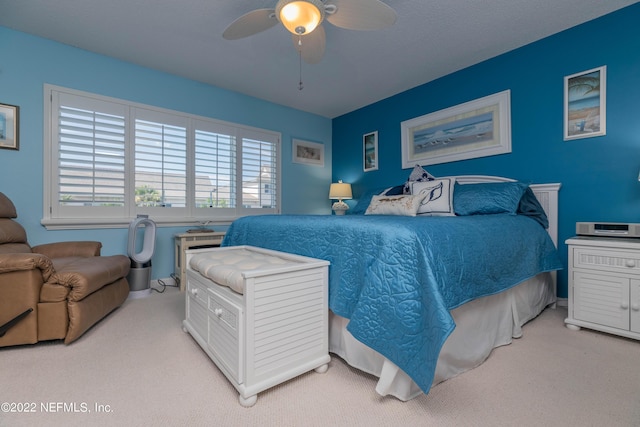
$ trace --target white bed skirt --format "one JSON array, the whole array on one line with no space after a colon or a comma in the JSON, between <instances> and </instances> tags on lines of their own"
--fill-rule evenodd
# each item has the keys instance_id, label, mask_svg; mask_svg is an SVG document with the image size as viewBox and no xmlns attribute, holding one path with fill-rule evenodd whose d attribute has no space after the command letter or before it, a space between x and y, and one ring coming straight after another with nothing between
<instances>
[{"instance_id":1,"label":"white bed skirt","mask_svg":"<svg viewBox=\"0 0 640 427\"><path fill-rule=\"evenodd\" d=\"M452 378L481 364L488 358L493 348L511 343L513 338L519 338L522 334L521 326L538 315L545 307L556 302L555 289L551 273L543 273L504 292L472 301L457 308L451 312L457 326L444 344L439 357L432 387L443 381ZM380 354L355 339L346 329L349 320L330 312L329 351L339 356L352 366L380 378L376 387L376 392L383 396L390 395L404 401L414 398L422 393L419 387L399 368Z\"/></svg>"}]
</instances>

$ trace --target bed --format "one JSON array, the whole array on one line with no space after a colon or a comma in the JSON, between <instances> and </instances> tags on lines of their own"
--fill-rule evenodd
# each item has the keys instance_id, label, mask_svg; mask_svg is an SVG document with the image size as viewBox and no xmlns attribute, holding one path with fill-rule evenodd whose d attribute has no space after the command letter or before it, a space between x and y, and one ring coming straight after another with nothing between
<instances>
[{"instance_id":1,"label":"bed","mask_svg":"<svg viewBox=\"0 0 640 427\"><path fill-rule=\"evenodd\" d=\"M269 215L240 218L230 225L222 246L248 245L329 260L330 350L352 366L379 377L376 392L406 401L428 391L435 385L481 364L495 347L507 344L521 335L521 326L556 300L555 271L562 268L557 252L557 197L560 184L526 185L507 178L483 176L456 176L410 182L409 194L391 194L392 188L359 201L368 206L366 211L345 216L293 215ZM426 214L419 214L428 198L434 199ZM535 201L531 204L524 205L525 193Z\"/></svg>"}]
</instances>

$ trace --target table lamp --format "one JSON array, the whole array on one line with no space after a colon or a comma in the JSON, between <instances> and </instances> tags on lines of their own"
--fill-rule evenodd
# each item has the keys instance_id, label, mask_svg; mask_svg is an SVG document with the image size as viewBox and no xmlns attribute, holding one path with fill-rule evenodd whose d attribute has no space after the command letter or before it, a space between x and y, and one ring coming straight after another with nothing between
<instances>
[{"instance_id":1,"label":"table lamp","mask_svg":"<svg viewBox=\"0 0 640 427\"><path fill-rule=\"evenodd\" d=\"M330 187L329 198L332 199L338 199L338 202L336 202L331 206L336 215L344 215L346 211L349 207L342 199L352 199L352 193L351 184L343 183L340 179L337 183L332 183Z\"/></svg>"}]
</instances>

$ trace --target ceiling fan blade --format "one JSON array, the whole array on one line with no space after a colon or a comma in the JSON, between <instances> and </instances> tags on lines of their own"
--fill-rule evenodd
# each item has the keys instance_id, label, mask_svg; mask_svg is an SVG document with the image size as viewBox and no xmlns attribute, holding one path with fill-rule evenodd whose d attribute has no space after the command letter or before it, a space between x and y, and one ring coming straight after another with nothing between
<instances>
[{"instance_id":1,"label":"ceiling fan blade","mask_svg":"<svg viewBox=\"0 0 640 427\"><path fill-rule=\"evenodd\" d=\"M234 21L223 31L223 38L229 40L233 40L247 37L266 30L278 24L278 21L275 16L275 9L258 9L247 13Z\"/></svg>"},{"instance_id":2,"label":"ceiling fan blade","mask_svg":"<svg viewBox=\"0 0 640 427\"><path fill-rule=\"evenodd\" d=\"M386 4L379 0L330 0L327 4L327 13L325 17L330 23L339 27L352 30L379 30L393 25L396 21L397 16L395 11ZM331 13L331 5L335 5L336 9L335 12Z\"/></svg>"},{"instance_id":3,"label":"ceiling fan blade","mask_svg":"<svg viewBox=\"0 0 640 427\"><path fill-rule=\"evenodd\" d=\"M326 36L324 28L321 24L309 34L300 36L296 35L292 35L292 39L296 48L301 54L302 58L306 63L315 64L319 63L322 59L324 55L326 43Z\"/></svg>"}]
</instances>

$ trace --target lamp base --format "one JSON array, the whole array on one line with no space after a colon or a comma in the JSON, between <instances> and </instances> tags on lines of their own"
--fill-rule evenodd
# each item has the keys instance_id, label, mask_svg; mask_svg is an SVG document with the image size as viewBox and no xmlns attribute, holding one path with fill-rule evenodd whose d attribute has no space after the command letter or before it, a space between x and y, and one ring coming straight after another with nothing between
<instances>
[{"instance_id":1,"label":"lamp base","mask_svg":"<svg viewBox=\"0 0 640 427\"><path fill-rule=\"evenodd\" d=\"M342 201L337 201L339 202L335 202L332 206L332 210L334 211L335 215L345 215L345 213L349 208L349 207L346 203Z\"/></svg>"}]
</instances>

